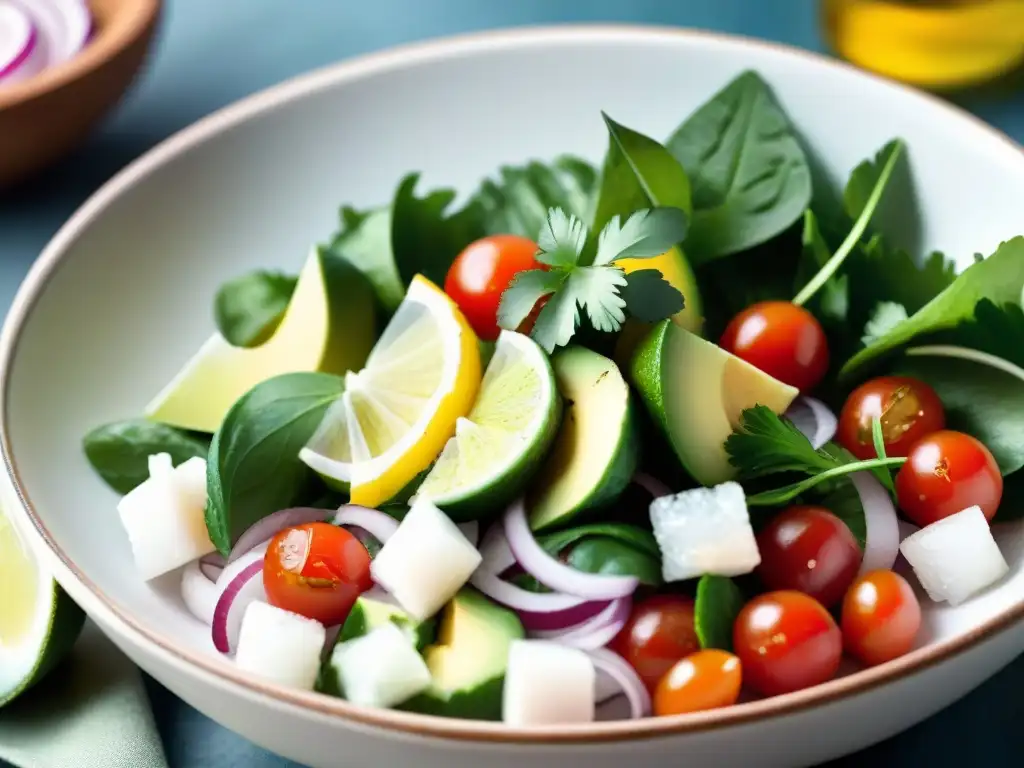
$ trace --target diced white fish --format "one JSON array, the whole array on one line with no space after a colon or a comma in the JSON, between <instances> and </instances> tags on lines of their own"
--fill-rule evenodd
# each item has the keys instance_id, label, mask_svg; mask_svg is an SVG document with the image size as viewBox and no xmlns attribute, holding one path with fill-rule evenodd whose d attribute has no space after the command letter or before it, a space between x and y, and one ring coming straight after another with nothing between
<instances>
[{"instance_id":1,"label":"diced white fish","mask_svg":"<svg viewBox=\"0 0 1024 768\"><path fill-rule=\"evenodd\" d=\"M239 668L265 679L290 687L313 690L319 670L322 650L326 639L326 629L319 622L259 601L253 601L246 609L242 621L235 661Z\"/></svg>"},{"instance_id":2,"label":"diced white fish","mask_svg":"<svg viewBox=\"0 0 1024 768\"><path fill-rule=\"evenodd\" d=\"M386 622L367 634L337 645L333 651L329 662L338 676L339 684L346 700L363 706L389 708L400 704L427 689L433 681L429 669L407 634L392 622Z\"/></svg>"},{"instance_id":3,"label":"diced white fish","mask_svg":"<svg viewBox=\"0 0 1024 768\"><path fill-rule=\"evenodd\" d=\"M583 651L552 642L535 640L515 640L510 644L508 663L504 681L502 713L504 722L517 727L570 724L592 722L595 718L596 670L590 657Z\"/></svg>"}]
</instances>

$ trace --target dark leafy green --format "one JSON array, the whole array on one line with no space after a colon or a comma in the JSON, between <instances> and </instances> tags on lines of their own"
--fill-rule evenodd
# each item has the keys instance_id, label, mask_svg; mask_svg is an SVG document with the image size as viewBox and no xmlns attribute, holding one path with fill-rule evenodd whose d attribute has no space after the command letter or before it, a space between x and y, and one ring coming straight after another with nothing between
<instances>
[{"instance_id":1,"label":"dark leafy green","mask_svg":"<svg viewBox=\"0 0 1024 768\"><path fill-rule=\"evenodd\" d=\"M975 307L973 318L965 321L953 331L943 336L942 341L994 355L1019 367L1024 367L1024 309L1018 304L1009 303L999 306L984 298Z\"/></svg>"},{"instance_id":2,"label":"dark leafy green","mask_svg":"<svg viewBox=\"0 0 1024 768\"><path fill-rule=\"evenodd\" d=\"M793 127L767 85L756 73L748 71L740 75L688 118L667 141L667 148L678 159L689 176L693 202L693 224L687 243L688 255L698 264L718 257L743 251L772 239L790 227L801 217L811 201L811 175L807 160Z\"/></svg>"},{"instance_id":3,"label":"dark leafy green","mask_svg":"<svg viewBox=\"0 0 1024 768\"><path fill-rule=\"evenodd\" d=\"M298 281L297 277L277 272L257 270L234 279L222 285L215 298L214 309L216 323L219 331L230 344L240 347L255 347L265 342L272 336L285 312Z\"/></svg>"},{"instance_id":4,"label":"dark leafy green","mask_svg":"<svg viewBox=\"0 0 1024 768\"><path fill-rule=\"evenodd\" d=\"M644 269L634 271L626 275L626 283L620 290L620 294L625 301L629 314L639 320L652 323L673 315L684 308L684 299L680 291L667 282L658 269Z\"/></svg>"},{"instance_id":5,"label":"dark leafy green","mask_svg":"<svg viewBox=\"0 0 1024 768\"><path fill-rule=\"evenodd\" d=\"M303 372L286 374L269 379L257 385L232 406L210 445L207 482L209 501L206 512L206 521L211 539L221 553L226 555L239 535L260 519L277 510L291 506L306 492L314 475L298 458L299 452L313 434L330 404L342 393L344 386L342 378L322 373Z\"/></svg>"},{"instance_id":6,"label":"dark leafy green","mask_svg":"<svg viewBox=\"0 0 1024 768\"><path fill-rule=\"evenodd\" d=\"M840 477L820 484L799 497L799 503L821 506L829 510L847 525L862 550L866 547L867 526L863 506L856 488L848 477Z\"/></svg>"},{"instance_id":7,"label":"dark leafy green","mask_svg":"<svg viewBox=\"0 0 1024 768\"><path fill-rule=\"evenodd\" d=\"M378 303L387 312L393 312L404 298L405 286L400 278L391 248L391 230L392 218L390 206L364 212L347 207L341 211L342 228L332 239L328 248L330 253L344 258L364 274L373 287Z\"/></svg>"},{"instance_id":8,"label":"dark leafy green","mask_svg":"<svg viewBox=\"0 0 1024 768\"><path fill-rule=\"evenodd\" d=\"M626 575L638 577L642 583L652 586L659 586L662 582L660 552L651 532L628 524L612 523L598 523L573 528L539 537L538 541L549 554L584 572L611 575ZM533 591L545 591L531 576L519 575L513 582L520 586Z\"/></svg>"},{"instance_id":9,"label":"dark leafy green","mask_svg":"<svg viewBox=\"0 0 1024 768\"><path fill-rule=\"evenodd\" d=\"M108 485L119 493L126 494L149 478L148 457L153 454L169 453L175 466L193 457L206 457L209 447L209 437L183 431L170 426L142 419L135 419L106 424L96 428L87 433L83 440L84 451L89 462Z\"/></svg>"},{"instance_id":10,"label":"dark leafy green","mask_svg":"<svg viewBox=\"0 0 1024 768\"><path fill-rule=\"evenodd\" d=\"M704 575L699 580L697 585L694 612L694 626L701 648L714 648L732 652L733 646L733 625L745 602L743 593L733 580L727 577L712 575Z\"/></svg>"}]
</instances>

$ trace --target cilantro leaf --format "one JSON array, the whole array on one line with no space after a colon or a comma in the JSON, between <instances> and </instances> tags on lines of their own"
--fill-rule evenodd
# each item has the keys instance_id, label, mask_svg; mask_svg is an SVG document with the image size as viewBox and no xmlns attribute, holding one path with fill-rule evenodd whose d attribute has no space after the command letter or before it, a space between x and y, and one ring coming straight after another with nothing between
<instances>
[{"instance_id":1,"label":"cilantro leaf","mask_svg":"<svg viewBox=\"0 0 1024 768\"><path fill-rule=\"evenodd\" d=\"M539 251L535 258L541 262L554 267L566 267L576 265L583 250L587 236L587 231L583 222L574 216L570 216L560 209L551 209L537 239Z\"/></svg>"},{"instance_id":2,"label":"cilantro leaf","mask_svg":"<svg viewBox=\"0 0 1024 768\"><path fill-rule=\"evenodd\" d=\"M865 325L862 343L867 346L882 338L890 331L908 318L907 309L901 304L885 301L877 304L871 317Z\"/></svg>"},{"instance_id":3,"label":"cilantro leaf","mask_svg":"<svg viewBox=\"0 0 1024 768\"><path fill-rule=\"evenodd\" d=\"M504 328L514 329L520 327L540 299L558 291L565 279L564 275L558 272L537 269L523 271L516 274L509 286L502 294L497 315L498 324Z\"/></svg>"},{"instance_id":4,"label":"cilantro leaf","mask_svg":"<svg viewBox=\"0 0 1024 768\"><path fill-rule=\"evenodd\" d=\"M538 344L550 354L556 348L568 344L579 324L580 318L576 297L571 291L559 290L548 301L537 316L531 336Z\"/></svg>"},{"instance_id":5,"label":"cilantro leaf","mask_svg":"<svg viewBox=\"0 0 1024 768\"><path fill-rule=\"evenodd\" d=\"M647 258L660 255L676 244L682 242L686 235L687 221L684 212L677 208L655 208L636 211L622 225L618 215L613 216L599 235L594 265L605 265L624 258Z\"/></svg>"},{"instance_id":6,"label":"cilantro leaf","mask_svg":"<svg viewBox=\"0 0 1024 768\"><path fill-rule=\"evenodd\" d=\"M298 281L296 276L261 270L257 270L234 279L222 285L216 295L214 305L215 320L219 331L230 344L239 347L255 347L268 340L276 329L287 308Z\"/></svg>"},{"instance_id":7,"label":"cilantro leaf","mask_svg":"<svg viewBox=\"0 0 1024 768\"><path fill-rule=\"evenodd\" d=\"M1001 244L996 252L983 261L971 265L955 279L953 283L914 314L847 361L840 371L840 376L849 377L860 368L879 357L909 343L916 337L955 328L964 321L972 318L977 304L981 299L988 299L998 305L1007 303L1020 304L1024 285L1024 237L1019 236Z\"/></svg>"},{"instance_id":8,"label":"cilantro leaf","mask_svg":"<svg viewBox=\"0 0 1024 768\"><path fill-rule=\"evenodd\" d=\"M618 291L627 283L625 275L620 269L604 267L582 267L573 271L570 275L563 291L572 295L577 303L585 309L592 325L596 330L604 332L614 332L619 330L625 319L624 309L627 304Z\"/></svg>"},{"instance_id":9,"label":"cilantro leaf","mask_svg":"<svg viewBox=\"0 0 1024 768\"><path fill-rule=\"evenodd\" d=\"M764 405L756 405L742 412L739 427L726 439L725 448L733 465L738 468L741 479L750 479L776 473L795 471L811 474L830 469L837 465L836 460L825 453L815 450L807 438L790 422L779 417L774 411Z\"/></svg>"},{"instance_id":10,"label":"cilantro leaf","mask_svg":"<svg viewBox=\"0 0 1024 768\"><path fill-rule=\"evenodd\" d=\"M630 315L644 322L655 322L670 317L683 309L685 300L680 291L670 284L657 269L636 270L626 275L626 285L620 289L620 293L625 302Z\"/></svg>"}]
</instances>

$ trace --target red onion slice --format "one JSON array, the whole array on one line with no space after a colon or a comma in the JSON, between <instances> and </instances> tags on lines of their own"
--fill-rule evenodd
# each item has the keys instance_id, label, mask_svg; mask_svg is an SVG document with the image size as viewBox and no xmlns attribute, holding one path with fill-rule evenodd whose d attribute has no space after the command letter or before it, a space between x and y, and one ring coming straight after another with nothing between
<instances>
[{"instance_id":1,"label":"red onion slice","mask_svg":"<svg viewBox=\"0 0 1024 768\"><path fill-rule=\"evenodd\" d=\"M33 22L38 32L38 53L43 67L53 66L68 60L74 56L84 47L91 29L91 20L87 7L79 0L7 0L7 2L19 6Z\"/></svg>"},{"instance_id":2,"label":"red onion slice","mask_svg":"<svg viewBox=\"0 0 1024 768\"><path fill-rule=\"evenodd\" d=\"M327 520L331 514L329 510L306 507L296 507L277 511L259 520L243 533L234 545L228 557L227 562L232 563L261 544L267 541L282 530L295 526L313 522L321 522Z\"/></svg>"},{"instance_id":3,"label":"red onion slice","mask_svg":"<svg viewBox=\"0 0 1024 768\"><path fill-rule=\"evenodd\" d=\"M213 617L220 594L217 585L204 574L199 561L194 561L183 568L180 591L183 601L188 610L198 619L208 625L212 625Z\"/></svg>"},{"instance_id":4,"label":"red onion slice","mask_svg":"<svg viewBox=\"0 0 1024 768\"><path fill-rule=\"evenodd\" d=\"M348 504L340 507L332 520L333 524L341 526L353 526L363 529L383 544L398 530L399 524L394 518L381 511L357 505Z\"/></svg>"},{"instance_id":5,"label":"red onion slice","mask_svg":"<svg viewBox=\"0 0 1024 768\"><path fill-rule=\"evenodd\" d=\"M0 4L0 80L12 82L25 76L27 67L36 49L38 41L38 32L32 20L24 10L17 6L6 4Z\"/></svg>"},{"instance_id":6,"label":"red onion slice","mask_svg":"<svg viewBox=\"0 0 1024 768\"><path fill-rule=\"evenodd\" d=\"M206 578L213 582L217 581L227 563L226 559L219 553L215 552L201 557L198 562L200 570Z\"/></svg>"},{"instance_id":7,"label":"red onion slice","mask_svg":"<svg viewBox=\"0 0 1024 768\"><path fill-rule=\"evenodd\" d=\"M850 478L858 493L864 512L866 524L866 543L859 574L862 575L872 570L891 569L897 558L901 539L898 518L891 498L888 492L870 472L863 471L851 474Z\"/></svg>"},{"instance_id":8,"label":"red onion slice","mask_svg":"<svg viewBox=\"0 0 1024 768\"><path fill-rule=\"evenodd\" d=\"M562 631L538 632L533 633L539 639L548 640L584 650L592 650L604 647L620 632L628 620L633 602L627 597L612 602L602 611L586 621Z\"/></svg>"},{"instance_id":9,"label":"red onion slice","mask_svg":"<svg viewBox=\"0 0 1024 768\"><path fill-rule=\"evenodd\" d=\"M524 503L521 499L509 506L504 519L504 528L507 541L518 564L528 573L549 589L589 600L612 600L632 594L639 585L639 579L631 576L613 576L585 573L562 563L547 553L535 539L528 522Z\"/></svg>"},{"instance_id":10,"label":"red onion slice","mask_svg":"<svg viewBox=\"0 0 1024 768\"><path fill-rule=\"evenodd\" d=\"M607 649L601 648L590 651L589 655L599 676L611 678L629 701L631 718L636 719L646 717L652 713L652 702L649 692L635 671L621 656ZM598 690L605 687L599 683Z\"/></svg>"},{"instance_id":11,"label":"red onion slice","mask_svg":"<svg viewBox=\"0 0 1024 768\"><path fill-rule=\"evenodd\" d=\"M516 611L537 614L551 613L577 608L589 601L580 598L556 592L546 593L531 592L501 579L498 575L483 568L478 568L470 578L470 583L486 596L499 603Z\"/></svg>"},{"instance_id":12,"label":"red onion slice","mask_svg":"<svg viewBox=\"0 0 1024 768\"><path fill-rule=\"evenodd\" d=\"M784 414L801 433L805 435L816 450L821 448L835 436L838 424L837 416L821 401L813 397L800 396Z\"/></svg>"},{"instance_id":13,"label":"red onion slice","mask_svg":"<svg viewBox=\"0 0 1024 768\"><path fill-rule=\"evenodd\" d=\"M534 613L522 610L517 611L526 631L537 633L548 632L564 632L583 623L596 616L606 609L610 603L599 601L588 601L568 609L542 613Z\"/></svg>"},{"instance_id":14,"label":"red onion slice","mask_svg":"<svg viewBox=\"0 0 1024 768\"><path fill-rule=\"evenodd\" d=\"M666 484L647 473L638 471L633 476L632 481L648 492L652 497L657 498L672 495L672 491Z\"/></svg>"},{"instance_id":15,"label":"red onion slice","mask_svg":"<svg viewBox=\"0 0 1024 768\"><path fill-rule=\"evenodd\" d=\"M236 650L243 616L248 605L256 601L266 601L266 595L263 584L263 553L257 550L245 554L241 558L226 569L222 575L222 589L214 610L212 620L212 639L215 647L222 653L229 654Z\"/></svg>"}]
</instances>

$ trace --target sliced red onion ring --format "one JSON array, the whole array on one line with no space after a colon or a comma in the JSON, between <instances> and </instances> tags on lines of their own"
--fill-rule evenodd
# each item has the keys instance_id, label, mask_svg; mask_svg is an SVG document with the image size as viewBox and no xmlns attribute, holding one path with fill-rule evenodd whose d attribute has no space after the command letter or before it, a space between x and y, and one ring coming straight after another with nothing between
<instances>
[{"instance_id":1,"label":"sliced red onion ring","mask_svg":"<svg viewBox=\"0 0 1024 768\"><path fill-rule=\"evenodd\" d=\"M522 499L509 506L504 519L504 528L507 541L518 564L539 582L550 589L590 600L611 600L633 594L639 584L639 579L631 576L613 576L585 573L562 563L547 553L535 539L528 522L524 503Z\"/></svg>"},{"instance_id":2,"label":"sliced red onion ring","mask_svg":"<svg viewBox=\"0 0 1024 768\"><path fill-rule=\"evenodd\" d=\"M595 617L607 608L609 603L601 601L587 601L568 609L542 613L537 613L521 610L517 612L526 630L534 633L547 632L565 632Z\"/></svg>"},{"instance_id":3,"label":"sliced red onion ring","mask_svg":"<svg viewBox=\"0 0 1024 768\"><path fill-rule=\"evenodd\" d=\"M38 32L32 20L24 10L17 6L5 3L0 5L0 80L12 82L16 79L22 79L36 49L38 41Z\"/></svg>"},{"instance_id":4,"label":"sliced red onion ring","mask_svg":"<svg viewBox=\"0 0 1024 768\"><path fill-rule=\"evenodd\" d=\"M220 575L226 565L226 559L219 553L215 552L204 556L198 562L200 571L211 581L216 582Z\"/></svg>"},{"instance_id":5,"label":"sliced red onion ring","mask_svg":"<svg viewBox=\"0 0 1024 768\"><path fill-rule=\"evenodd\" d=\"M633 476L632 481L648 492L652 497L657 498L671 495L672 491L666 484L647 473L638 471Z\"/></svg>"},{"instance_id":6,"label":"sliced red onion ring","mask_svg":"<svg viewBox=\"0 0 1024 768\"><path fill-rule=\"evenodd\" d=\"M333 524L341 526L355 526L366 531L383 544L397 531L399 524L394 518L381 511L357 505L348 504L340 507L332 520Z\"/></svg>"},{"instance_id":7,"label":"sliced red onion ring","mask_svg":"<svg viewBox=\"0 0 1024 768\"><path fill-rule=\"evenodd\" d=\"M805 435L816 450L828 443L835 435L838 423L837 417L824 403L814 397L800 396L784 414L801 433Z\"/></svg>"},{"instance_id":8,"label":"sliced red onion ring","mask_svg":"<svg viewBox=\"0 0 1024 768\"><path fill-rule=\"evenodd\" d=\"M591 650L604 647L621 631L628 619L632 608L631 598L622 598L612 602L602 611L586 621L562 631L544 632L533 632L535 637L556 642L584 650Z\"/></svg>"},{"instance_id":9,"label":"sliced red onion ring","mask_svg":"<svg viewBox=\"0 0 1024 768\"><path fill-rule=\"evenodd\" d=\"M470 543L475 546L479 543L480 529L479 523L476 521L465 522L457 526Z\"/></svg>"},{"instance_id":10,"label":"sliced red onion ring","mask_svg":"<svg viewBox=\"0 0 1024 768\"><path fill-rule=\"evenodd\" d=\"M82 0L8 0L6 1L20 7L34 23L39 34L38 45L38 54L44 68L64 62L76 55L85 46L90 33L92 24L89 12Z\"/></svg>"},{"instance_id":11,"label":"sliced red onion ring","mask_svg":"<svg viewBox=\"0 0 1024 768\"><path fill-rule=\"evenodd\" d=\"M262 543L267 541L279 532L287 528L312 522L324 521L328 519L331 513L327 510L308 507L296 507L277 511L259 520L248 529L238 538L229 555L227 562L232 563Z\"/></svg>"},{"instance_id":12,"label":"sliced red onion ring","mask_svg":"<svg viewBox=\"0 0 1024 768\"><path fill-rule=\"evenodd\" d=\"M859 574L880 569L891 569L899 553L899 546L901 541L898 518L889 493L869 471L851 473L850 478L858 493L864 512L866 524L866 543Z\"/></svg>"},{"instance_id":13,"label":"sliced red onion ring","mask_svg":"<svg viewBox=\"0 0 1024 768\"><path fill-rule=\"evenodd\" d=\"M505 606L517 611L538 614L550 613L577 608L589 601L557 592L545 593L531 592L503 580L496 574L484 568L478 568L470 578L470 583L486 596Z\"/></svg>"},{"instance_id":14,"label":"sliced red onion ring","mask_svg":"<svg viewBox=\"0 0 1024 768\"><path fill-rule=\"evenodd\" d=\"M208 625L212 624L214 612L220 594L217 585L204 574L199 561L193 561L182 570L181 593L184 604L196 618Z\"/></svg>"},{"instance_id":15,"label":"sliced red onion ring","mask_svg":"<svg viewBox=\"0 0 1024 768\"><path fill-rule=\"evenodd\" d=\"M263 584L263 553L257 549L244 555L226 568L218 585L221 590L212 616L212 638L215 648L225 654L233 653L236 649L243 617L247 606L255 601L266 601L266 595Z\"/></svg>"},{"instance_id":16,"label":"sliced red onion ring","mask_svg":"<svg viewBox=\"0 0 1024 768\"><path fill-rule=\"evenodd\" d=\"M629 703L632 719L638 719L650 715L652 708L651 698L647 689L635 671L621 656L607 649L601 648L590 651L589 655L599 676L599 681L597 688L598 702L603 701L600 697L603 689L608 688L600 682L601 677L607 677L615 682L621 693L625 695Z\"/></svg>"}]
</instances>

